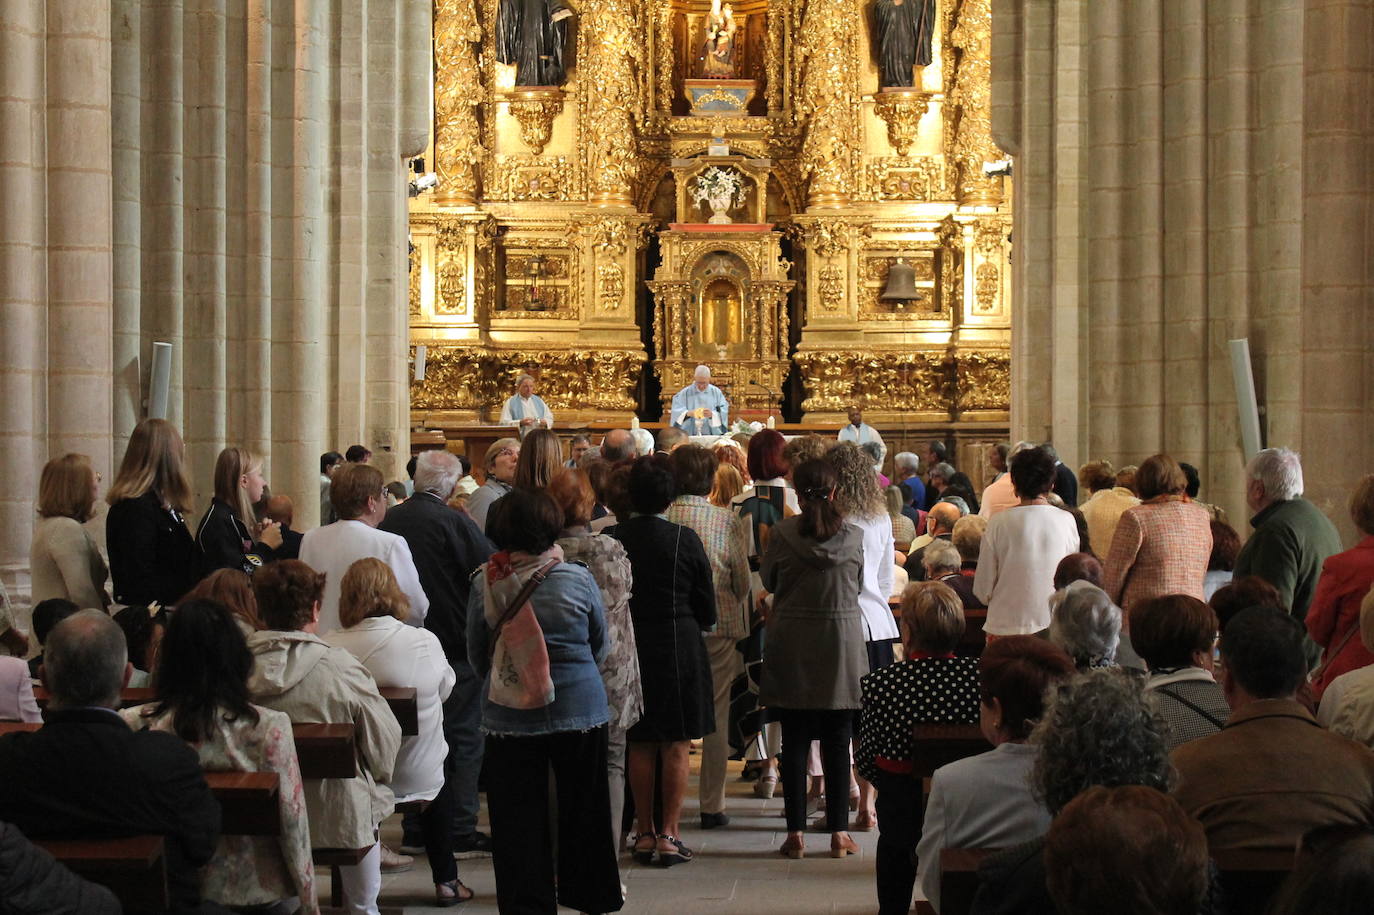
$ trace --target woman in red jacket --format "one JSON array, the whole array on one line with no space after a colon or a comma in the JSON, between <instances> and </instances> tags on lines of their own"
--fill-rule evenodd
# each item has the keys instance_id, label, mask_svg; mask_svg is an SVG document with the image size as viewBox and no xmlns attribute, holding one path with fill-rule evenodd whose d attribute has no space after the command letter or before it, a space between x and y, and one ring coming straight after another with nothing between
<instances>
[{"instance_id":1,"label":"woman in red jacket","mask_svg":"<svg viewBox=\"0 0 1374 915\"><path fill-rule=\"evenodd\" d=\"M1330 556L1325 560L1313 600L1305 620L1310 637L1324 648L1321 663L1312 681L1313 700L1319 700L1328 683L1342 674L1374 663L1374 656L1359 637L1360 602L1374 583L1374 474L1364 476L1351 495L1349 508L1353 522L1363 537L1352 549Z\"/></svg>"}]
</instances>

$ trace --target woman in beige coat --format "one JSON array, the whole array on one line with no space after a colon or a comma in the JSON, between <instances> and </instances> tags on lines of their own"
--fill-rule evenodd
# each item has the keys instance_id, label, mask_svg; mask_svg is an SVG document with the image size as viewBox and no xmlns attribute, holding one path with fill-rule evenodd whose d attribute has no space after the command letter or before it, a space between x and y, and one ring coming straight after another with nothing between
<instances>
[{"instance_id":1,"label":"woman in beige coat","mask_svg":"<svg viewBox=\"0 0 1374 915\"><path fill-rule=\"evenodd\" d=\"M360 864L340 868L349 911L377 915L376 899L380 888L381 847L377 837L378 824L395 809L389 787L401 742L401 729L367 669L347 650L329 645L315 634L325 578L297 559L269 563L254 575L253 586L262 622L268 629L251 634L247 640L256 662L248 684L252 703L286 713L293 723L346 723L355 725L356 772L353 778L305 779L304 790L312 843L315 848L371 849Z\"/></svg>"},{"instance_id":2,"label":"woman in beige coat","mask_svg":"<svg viewBox=\"0 0 1374 915\"><path fill-rule=\"evenodd\" d=\"M41 474L38 507L39 521L35 529L31 551L32 581L32 599L34 604L50 598L64 598L82 608L104 609L110 603L104 587L109 573L98 549L83 525L92 516L100 480L86 455L69 453L48 461Z\"/></svg>"}]
</instances>

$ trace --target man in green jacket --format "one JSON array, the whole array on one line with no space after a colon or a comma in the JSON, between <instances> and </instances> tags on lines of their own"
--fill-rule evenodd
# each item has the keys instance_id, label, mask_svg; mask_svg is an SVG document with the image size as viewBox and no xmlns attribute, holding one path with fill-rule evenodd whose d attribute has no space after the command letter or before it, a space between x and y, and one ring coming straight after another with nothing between
<instances>
[{"instance_id":1,"label":"man in green jacket","mask_svg":"<svg viewBox=\"0 0 1374 915\"><path fill-rule=\"evenodd\" d=\"M1325 558L1343 550L1340 537L1331 521L1314 505L1301 497L1304 487L1299 455L1285 447L1261 450L1247 465L1247 503L1253 512L1251 523L1254 530L1242 549L1235 564L1234 578L1255 574L1273 584L1291 613L1300 621L1305 620ZM1311 664L1319 655L1319 648L1309 641L1307 654Z\"/></svg>"}]
</instances>

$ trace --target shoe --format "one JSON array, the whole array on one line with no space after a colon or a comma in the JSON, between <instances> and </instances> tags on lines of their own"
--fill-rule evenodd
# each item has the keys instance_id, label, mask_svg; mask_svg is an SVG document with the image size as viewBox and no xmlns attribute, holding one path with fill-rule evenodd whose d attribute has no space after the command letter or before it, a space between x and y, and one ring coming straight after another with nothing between
<instances>
[{"instance_id":1,"label":"shoe","mask_svg":"<svg viewBox=\"0 0 1374 915\"><path fill-rule=\"evenodd\" d=\"M422 839L417 836L404 836L398 850L401 854L415 856L425 854L426 850Z\"/></svg>"},{"instance_id":2,"label":"shoe","mask_svg":"<svg viewBox=\"0 0 1374 915\"><path fill-rule=\"evenodd\" d=\"M435 907L451 907L470 900L475 896L474 891L462 883L459 879L435 885Z\"/></svg>"},{"instance_id":3,"label":"shoe","mask_svg":"<svg viewBox=\"0 0 1374 915\"><path fill-rule=\"evenodd\" d=\"M477 858L492 857L492 841L488 835L478 830L468 835L455 837L453 841L454 859L465 860Z\"/></svg>"},{"instance_id":4,"label":"shoe","mask_svg":"<svg viewBox=\"0 0 1374 915\"><path fill-rule=\"evenodd\" d=\"M810 831L817 833L828 833L832 831L829 825L828 820L823 810L820 816L812 823Z\"/></svg>"},{"instance_id":5,"label":"shoe","mask_svg":"<svg viewBox=\"0 0 1374 915\"><path fill-rule=\"evenodd\" d=\"M762 799L771 799L774 795L778 782L776 775L766 774L759 777L758 781L753 784L753 792L756 797Z\"/></svg>"},{"instance_id":6,"label":"shoe","mask_svg":"<svg viewBox=\"0 0 1374 915\"><path fill-rule=\"evenodd\" d=\"M667 842L671 846L671 850L658 849L658 865L667 868L678 864L690 862L694 857L694 852L682 843L679 837L663 834L659 834L657 838L659 842Z\"/></svg>"},{"instance_id":7,"label":"shoe","mask_svg":"<svg viewBox=\"0 0 1374 915\"><path fill-rule=\"evenodd\" d=\"M759 762L747 763L743 766L738 780L744 782L756 781L763 774L763 767Z\"/></svg>"},{"instance_id":8,"label":"shoe","mask_svg":"<svg viewBox=\"0 0 1374 915\"><path fill-rule=\"evenodd\" d=\"M779 849L779 853L785 857L793 859L803 859L805 854L804 836L796 834L789 834L782 845Z\"/></svg>"},{"instance_id":9,"label":"shoe","mask_svg":"<svg viewBox=\"0 0 1374 915\"><path fill-rule=\"evenodd\" d=\"M652 833L640 833L633 836L633 858L638 864L645 865L652 864L657 850L656 845L656 836ZM644 846L645 841L649 844Z\"/></svg>"},{"instance_id":10,"label":"shoe","mask_svg":"<svg viewBox=\"0 0 1374 915\"><path fill-rule=\"evenodd\" d=\"M865 832L874 830L877 826L877 819L876 814L865 811L860 811L853 821L853 830L858 831Z\"/></svg>"},{"instance_id":11,"label":"shoe","mask_svg":"<svg viewBox=\"0 0 1374 915\"><path fill-rule=\"evenodd\" d=\"M701 828L704 830L728 825L730 821L729 816L723 812L718 813L701 813L700 818Z\"/></svg>"},{"instance_id":12,"label":"shoe","mask_svg":"<svg viewBox=\"0 0 1374 915\"><path fill-rule=\"evenodd\" d=\"M832 858L842 858L848 855L856 855L860 853L859 845L845 832L832 833L830 853Z\"/></svg>"},{"instance_id":13,"label":"shoe","mask_svg":"<svg viewBox=\"0 0 1374 915\"><path fill-rule=\"evenodd\" d=\"M412 869L415 860L411 856L397 853L386 845L381 844L381 872L390 874L407 872Z\"/></svg>"}]
</instances>

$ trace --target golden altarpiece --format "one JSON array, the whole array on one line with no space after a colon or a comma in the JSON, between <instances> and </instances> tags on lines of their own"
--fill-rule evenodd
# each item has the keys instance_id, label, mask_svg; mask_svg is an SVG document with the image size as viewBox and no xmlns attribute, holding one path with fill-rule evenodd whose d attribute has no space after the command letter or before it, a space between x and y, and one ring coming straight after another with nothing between
<instances>
[{"instance_id":1,"label":"golden altarpiece","mask_svg":"<svg viewBox=\"0 0 1374 915\"><path fill-rule=\"evenodd\" d=\"M925 67L915 67L910 87L880 89L873 0L736 0L723 6L696 0L435 0L433 164L439 184L411 201L410 340L426 347L426 373L412 388L413 419L430 426L495 419L518 374L530 372L560 423L659 418L698 362L709 364L737 414L751 419L781 408L812 423L837 420L855 402L874 425L1004 430L1009 411L1010 231L1007 179L986 175L986 163L1003 158L990 137L990 0L902 0L934 11ZM527 85L499 50L506 4L559 10L564 39L561 85ZM883 298L889 271L899 261L911 267L911 290L899 301Z\"/></svg>"}]
</instances>

